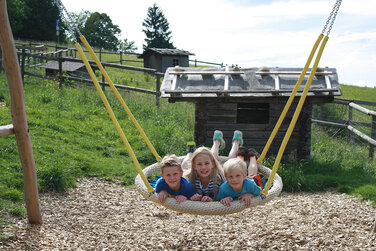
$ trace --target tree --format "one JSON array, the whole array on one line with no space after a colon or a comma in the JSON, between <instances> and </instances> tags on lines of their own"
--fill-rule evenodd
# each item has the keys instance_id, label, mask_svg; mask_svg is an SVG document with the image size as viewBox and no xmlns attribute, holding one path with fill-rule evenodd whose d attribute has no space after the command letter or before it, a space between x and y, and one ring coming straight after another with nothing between
<instances>
[{"instance_id":1,"label":"tree","mask_svg":"<svg viewBox=\"0 0 376 251\"><path fill-rule=\"evenodd\" d=\"M70 20L67 19L66 22L68 23L64 24L62 24L71 27L72 32L73 32L76 39L79 39L79 34L76 29L78 29L81 33L84 31L85 23L92 13L87 10L82 10L81 12L77 13L74 12L70 13ZM72 34L66 34L69 39L73 39Z\"/></svg>"},{"instance_id":2,"label":"tree","mask_svg":"<svg viewBox=\"0 0 376 251\"><path fill-rule=\"evenodd\" d=\"M137 46L135 46L135 42L133 41L127 41L129 40L125 38L122 42L121 40L119 44L119 49L117 49L121 52L128 53L135 53L136 49L137 51Z\"/></svg>"},{"instance_id":3,"label":"tree","mask_svg":"<svg viewBox=\"0 0 376 251\"><path fill-rule=\"evenodd\" d=\"M14 34L18 34L23 28L23 24L27 19L27 15L31 12L29 7L26 5L20 0L14 0L12 1L7 1L7 8L8 16L11 27Z\"/></svg>"},{"instance_id":4,"label":"tree","mask_svg":"<svg viewBox=\"0 0 376 251\"><path fill-rule=\"evenodd\" d=\"M25 39L41 40L46 41L44 40L54 41L56 38L56 20L60 20L60 16L61 14L56 2L52 0L14 0L8 1L7 6L11 25L14 37Z\"/></svg>"},{"instance_id":5,"label":"tree","mask_svg":"<svg viewBox=\"0 0 376 251\"><path fill-rule=\"evenodd\" d=\"M169 29L169 23L165 17L161 9L154 3L154 5L148 8L147 16L144 20L142 24L145 28L143 31L147 37L145 39L146 45L143 45L143 49L145 50L149 48L167 48L174 49L173 43L170 42L171 36L171 32Z\"/></svg>"},{"instance_id":6,"label":"tree","mask_svg":"<svg viewBox=\"0 0 376 251\"><path fill-rule=\"evenodd\" d=\"M104 48L110 50L117 50L119 45L119 41L117 37L120 35L121 31L118 25L113 24L111 19L106 13L102 13L94 12L87 18L85 25L82 32L85 36L89 43L93 46Z\"/></svg>"}]
</instances>

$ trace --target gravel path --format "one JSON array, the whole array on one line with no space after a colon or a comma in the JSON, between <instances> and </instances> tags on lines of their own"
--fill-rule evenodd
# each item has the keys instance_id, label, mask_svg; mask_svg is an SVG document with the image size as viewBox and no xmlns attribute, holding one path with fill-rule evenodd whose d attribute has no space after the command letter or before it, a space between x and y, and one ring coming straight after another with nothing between
<instances>
[{"instance_id":1,"label":"gravel path","mask_svg":"<svg viewBox=\"0 0 376 251\"><path fill-rule=\"evenodd\" d=\"M77 187L63 194L50 193L40 194L43 222L41 226L29 225L25 219L14 219L14 225L4 229L10 237L0 243L0 250L376 250L376 234L374 227L376 216L376 209L371 207L369 203L341 194L330 192L315 194L300 193L296 194L283 193L277 198L265 205L249 208L239 213L223 216L199 216L177 213L146 200L135 190L107 182L94 179L84 179L79 181Z\"/></svg>"}]
</instances>

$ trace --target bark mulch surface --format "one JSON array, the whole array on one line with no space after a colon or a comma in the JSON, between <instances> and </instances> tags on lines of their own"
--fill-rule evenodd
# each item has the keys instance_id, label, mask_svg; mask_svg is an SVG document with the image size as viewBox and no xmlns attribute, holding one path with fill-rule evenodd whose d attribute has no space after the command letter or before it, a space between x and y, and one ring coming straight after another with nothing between
<instances>
[{"instance_id":1,"label":"bark mulch surface","mask_svg":"<svg viewBox=\"0 0 376 251\"><path fill-rule=\"evenodd\" d=\"M172 211L145 199L134 189L95 179L84 179L79 181L76 188L62 194L50 193L40 194L40 199L43 221L43 225L29 225L26 219L13 219L13 224L2 228L7 237L0 240L0 250L376 250L376 234L375 230L376 210L367 202L363 202L356 198L334 192L317 193L315 194L299 193L292 194L282 193L279 197L264 205L250 208L239 213L223 216L196 216Z\"/></svg>"}]
</instances>

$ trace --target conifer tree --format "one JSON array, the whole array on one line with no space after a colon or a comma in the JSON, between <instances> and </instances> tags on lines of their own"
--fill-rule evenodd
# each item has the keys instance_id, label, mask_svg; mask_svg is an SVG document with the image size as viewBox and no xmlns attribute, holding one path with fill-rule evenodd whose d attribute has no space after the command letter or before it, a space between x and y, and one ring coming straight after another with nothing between
<instances>
[{"instance_id":1,"label":"conifer tree","mask_svg":"<svg viewBox=\"0 0 376 251\"><path fill-rule=\"evenodd\" d=\"M142 24L145 29L142 29L146 36L145 40L146 44L143 45L143 49L145 50L149 48L167 48L174 49L173 43L170 42L171 36L171 32L169 29L169 23L165 17L161 9L154 3L154 5L148 8L147 16L144 20Z\"/></svg>"}]
</instances>

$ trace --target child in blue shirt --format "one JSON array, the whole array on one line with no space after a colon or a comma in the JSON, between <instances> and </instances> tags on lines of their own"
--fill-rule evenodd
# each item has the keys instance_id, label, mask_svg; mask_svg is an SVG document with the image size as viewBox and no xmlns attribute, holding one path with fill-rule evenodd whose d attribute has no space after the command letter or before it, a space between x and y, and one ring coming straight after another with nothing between
<instances>
[{"instance_id":1,"label":"child in blue shirt","mask_svg":"<svg viewBox=\"0 0 376 251\"><path fill-rule=\"evenodd\" d=\"M160 164L161 172L162 177L157 180L155 190L158 194L158 198L161 203L164 203L167 197L174 197L177 203L181 203L188 199L193 200L199 200L201 197L196 193L194 188L191 182L182 177L183 171L180 163L178 159L175 155L170 155L165 157L164 157Z\"/></svg>"},{"instance_id":2,"label":"child in blue shirt","mask_svg":"<svg viewBox=\"0 0 376 251\"><path fill-rule=\"evenodd\" d=\"M229 207L234 199L238 199L244 202L247 208L251 203L251 198L261 193L261 187L257 186L255 182L247 177L247 167L245 161L239 158L235 158L229 160L225 162L224 166L224 174L227 181L220 186L219 191L217 198L222 204Z\"/></svg>"}]
</instances>

